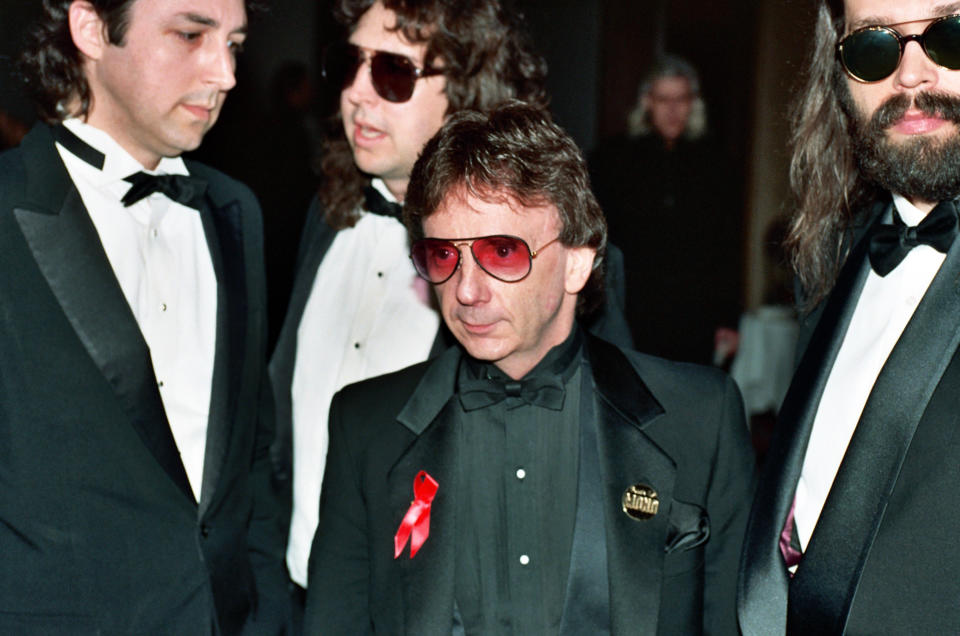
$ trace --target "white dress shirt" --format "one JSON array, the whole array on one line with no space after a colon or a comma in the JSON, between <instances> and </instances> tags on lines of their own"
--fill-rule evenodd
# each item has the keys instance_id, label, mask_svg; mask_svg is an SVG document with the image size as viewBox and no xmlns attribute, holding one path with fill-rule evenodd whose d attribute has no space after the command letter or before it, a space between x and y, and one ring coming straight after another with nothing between
<instances>
[{"instance_id":1,"label":"white dress shirt","mask_svg":"<svg viewBox=\"0 0 960 636\"><path fill-rule=\"evenodd\" d=\"M871 270L866 281L830 374L817 410L795 496L795 518L801 547L806 549L858 421L878 375L946 256L925 244L912 249L901 263L885 277L881 277ZM903 221L909 226L917 225L926 216L901 196L895 194L894 203Z\"/></svg>"},{"instance_id":2,"label":"white dress shirt","mask_svg":"<svg viewBox=\"0 0 960 636\"><path fill-rule=\"evenodd\" d=\"M307 584L307 562L318 519L319 498L328 442L328 412L333 395L344 386L372 377L395 371L427 359L441 322L427 283L418 277L409 258L409 244L406 229L397 219L361 211L361 217L354 227L338 231L318 270L297 333L297 350L291 389L293 426L293 506L287 558L291 580L306 588ZM372 183L388 201L395 201L380 179Z\"/></svg>"},{"instance_id":3,"label":"white dress shirt","mask_svg":"<svg viewBox=\"0 0 960 636\"><path fill-rule=\"evenodd\" d=\"M217 283L199 212L156 193L127 208L119 201L131 185L122 179L139 171L155 174L189 174L181 158L163 158L155 170L147 170L105 132L73 118L63 124L82 140L106 156L102 171L82 160L58 144L57 149L95 227L114 273L150 351L152 364L167 418L195 498L200 498L211 391L216 335Z\"/></svg>"}]
</instances>

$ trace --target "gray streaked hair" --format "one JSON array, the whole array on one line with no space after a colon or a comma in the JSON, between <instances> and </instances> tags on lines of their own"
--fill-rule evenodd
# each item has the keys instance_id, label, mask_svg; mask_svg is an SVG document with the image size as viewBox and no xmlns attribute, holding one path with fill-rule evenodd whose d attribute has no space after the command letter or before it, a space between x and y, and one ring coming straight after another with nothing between
<instances>
[{"instance_id":1,"label":"gray streaked hair","mask_svg":"<svg viewBox=\"0 0 960 636\"><path fill-rule=\"evenodd\" d=\"M684 59L672 54L665 54L658 57L641 82L638 91L636 103L628 116L628 134L633 137L650 134L652 130L644 100L657 80L665 78L680 77L687 79L694 96L691 113L683 134L685 139L696 140L705 135L707 129L706 108L701 95L699 75L693 66Z\"/></svg>"}]
</instances>

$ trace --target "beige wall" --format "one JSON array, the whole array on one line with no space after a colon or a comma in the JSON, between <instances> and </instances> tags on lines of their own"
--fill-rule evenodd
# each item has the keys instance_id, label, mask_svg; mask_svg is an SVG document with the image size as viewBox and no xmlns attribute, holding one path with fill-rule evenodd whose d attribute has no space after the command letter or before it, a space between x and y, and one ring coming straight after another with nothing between
<instances>
[{"instance_id":1,"label":"beige wall","mask_svg":"<svg viewBox=\"0 0 960 636\"><path fill-rule=\"evenodd\" d=\"M768 225L779 213L790 213L789 204L788 166L789 156L788 139L789 135L788 116L795 91L810 47L813 15L809 1L788 1L763 2L759 11L756 30L757 46L753 71L755 79L753 128L751 146L748 153L746 245L746 303L749 310L762 303L766 271L763 240Z\"/></svg>"}]
</instances>

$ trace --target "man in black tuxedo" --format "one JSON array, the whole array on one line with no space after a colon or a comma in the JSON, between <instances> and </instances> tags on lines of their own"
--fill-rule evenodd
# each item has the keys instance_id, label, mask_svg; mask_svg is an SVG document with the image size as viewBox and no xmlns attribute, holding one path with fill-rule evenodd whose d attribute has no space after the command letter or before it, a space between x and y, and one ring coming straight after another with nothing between
<instances>
[{"instance_id":1,"label":"man in black tuxedo","mask_svg":"<svg viewBox=\"0 0 960 636\"><path fill-rule=\"evenodd\" d=\"M330 445L320 507L320 522L312 549L305 626L306 634L416 634L489 633L545 634L736 633L733 585L754 468L737 388L718 371L623 350L583 331L575 317L597 299L606 240L606 222L589 188L586 166L572 140L539 108L513 101L488 113L455 113L425 148L413 171L404 210L413 241L411 255L419 274L434 285L444 321L459 342L435 360L348 387L333 399L330 421Z\"/></svg>"},{"instance_id":2,"label":"man in black tuxedo","mask_svg":"<svg viewBox=\"0 0 960 636\"><path fill-rule=\"evenodd\" d=\"M277 443L274 449L281 477L292 482L293 502L287 560L295 606L301 609L308 580L308 557L317 522L317 508L328 442L327 429L330 400L343 386L421 362L452 344L425 282L419 279L408 257L409 240L399 215L413 164L427 140L435 134L449 114L466 109L487 110L510 97L545 105L546 62L532 50L520 16L498 0L475 0L453 3L443 0L398 1L342 0L335 3L335 17L349 32L346 40L327 47L324 63L324 76L340 94L338 122L324 150L322 186L308 213L289 308L269 367L277 402ZM607 300L610 311L600 312L592 328L612 339L630 337L623 310L622 265Z\"/></svg>"},{"instance_id":3,"label":"man in black tuxedo","mask_svg":"<svg viewBox=\"0 0 960 636\"><path fill-rule=\"evenodd\" d=\"M279 633L288 619L282 510L272 488L268 449L272 438L272 404L265 372L265 298L259 205L246 187L207 167L178 157L197 146L214 122L234 81L235 55L246 37L247 15L243 0L44 0L44 14L23 62L44 117L18 147L0 156L0 502L0 634L198 634Z\"/></svg>"},{"instance_id":4,"label":"man in black tuxedo","mask_svg":"<svg viewBox=\"0 0 960 636\"><path fill-rule=\"evenodd\" d=\"M927 0L850 0L819 3L814 54L795 123L793 175L800 206L789 239L803 294L802 355L782 409L748 527L739 582L739 618L744 634L953 633L960 629L960 554L956 549L960 446L957 435L960 393L960 244L955 241L960 187L960 70L960 19L955 6Z\"/></svg>"}]
</instances>

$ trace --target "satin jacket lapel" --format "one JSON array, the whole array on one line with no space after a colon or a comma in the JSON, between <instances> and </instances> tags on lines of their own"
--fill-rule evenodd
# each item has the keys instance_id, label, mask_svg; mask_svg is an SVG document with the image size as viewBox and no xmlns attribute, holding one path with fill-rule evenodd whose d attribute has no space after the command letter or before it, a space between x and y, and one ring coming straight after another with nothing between
<instances>
[{"instance_id":1,"label":"satin jacket lapel","mask_svg":"<svg viewBox=\"0 0 960 636\"><path fill-rule=\"evenodd\" d=\"M218 284L217 290L216 346L200 502L200 515L206 511L217 485L230 439L232 423L236 421L238 404L246 360L245 339L248 312L245 280L246 272L244 257L240 205L236 200L219 206L208 194L200 212L210 254Z\"/></svg>"},{"instance_id":2,"label":"satin jacket lapel","mask_svg":"<svg viewBox=\"0 0 960 636\"><path fill-rule=\"evenodd\" d=\"M860 578L861 573L916 428L943 374L956 353L960 337L960 244L955 242L917 309L883 367L872 389L796 576L791 584L789 626L798 633L839 633L843 630Z\"/></svg>"},{"instance_id":3,"label":"satin jacket lapel","mask_svg":"<svg viewBox=\"0 0 960 636\"><path fill-rule=\"evenodd\" d=\"M628 486L640 483L653 487L659 494L661 502L672 502L675 479L674 461L662 451L649 427L664 411L621 351L602 340L588 335L587 353L597 394L596 412L599 435L598 444L605 491L604 499L610 591L611 627L614 634L656 633L664 558L670 515L669 506L662 506L653 518L643 521L634 520L622 512L621 496Z\"/></svg>"},{"instance_id":4,"label":"satin jacket lapel","mask_svg":"<svg viewBox=\"0 0 960 636\"><path fill-rule=\"evenodd\" d=\"M403 589L404 633L412 635L450 633L453 622L456 527L454 494L457 490L458 436L453 413L455 407L451 401L460 355L459 348L446 351L428 370L397 419L418 437L398 458L388 474L390 505L394 528L398 528L413 498L413 482L416 474L423 469L436 480L439 486L431 508L429 537L414 558L409 557L409 543L394 564L400 569Z\"/></svg>"},{"instance_id":5,"label":"satin jacket lapel","mask_svg":"<svg viewBox=\"0 0 960 636\"><path fill-rule=\"evenodd\" d=\"M271 451L278 476L292 479L292 399L290 393L297 351L297 332L319 268L325 255L337 234L325 221L318 200L314 199L308 211L298 262L297 271L286 315L269 366L271 381L275 389L275 399L277 415L277 427L276 438Z\"/></svg>"},{"instance_id":6,"label":"satin jacket lapel","mask_svg":"<svg viewBox=\"0 0 960 636\"><path fill-rule=\"evenodd\" d=\"M861 238L852 250L826 303L795 373L779 414L778 426L770 447L748 524L739 578L738 611L741 629L745 635L783 633L786 625L789 580L779 547L779 538L793 499L813 422L823 390L869 272L869 264L866 258L867 241ZM876 223L889 201L876 205L871 213Z\"/></svg>"},{"instance_id":7,"label":"satin jacket lapel","mask_svg":"<svg viewBox=\"0 0 960 636\"><path fill-rule=\"evenodd\" d=\"M46 126L38 126L24 141L22 148L28 177L26 202L14 209L15 216L38 265L82 344L111 387L141 439L176 485L191 501L195 501L163 408L152 367L149 350L114 274L94 226L54 147L52 138Z\"/></svg>"}]
</instances>

